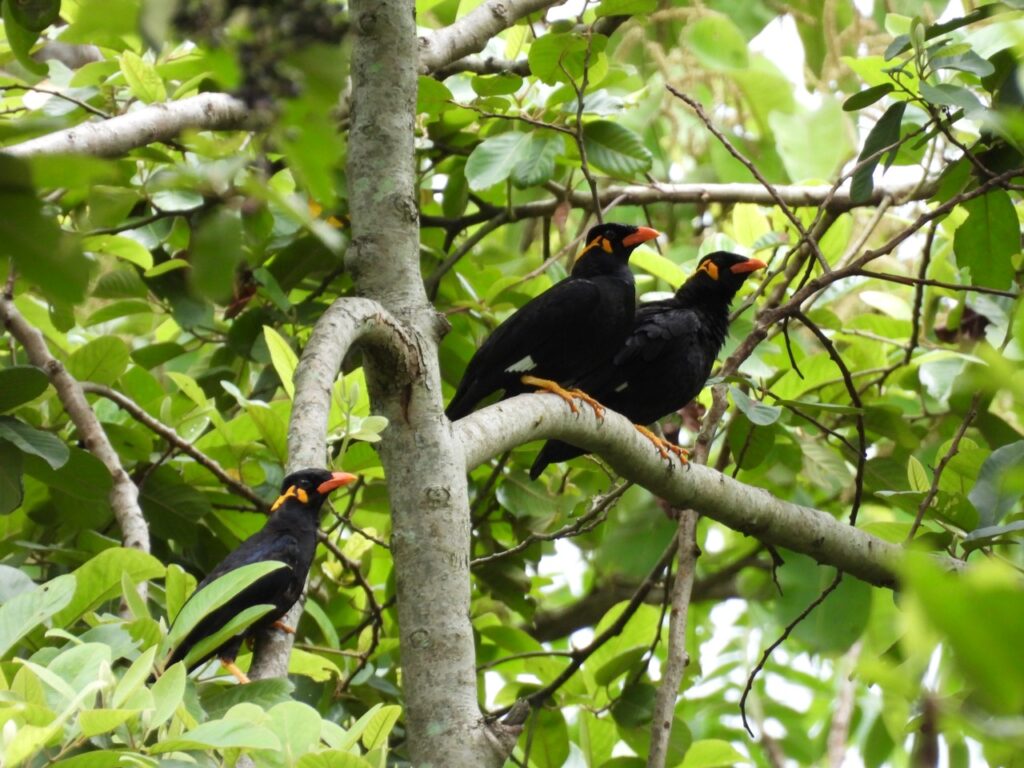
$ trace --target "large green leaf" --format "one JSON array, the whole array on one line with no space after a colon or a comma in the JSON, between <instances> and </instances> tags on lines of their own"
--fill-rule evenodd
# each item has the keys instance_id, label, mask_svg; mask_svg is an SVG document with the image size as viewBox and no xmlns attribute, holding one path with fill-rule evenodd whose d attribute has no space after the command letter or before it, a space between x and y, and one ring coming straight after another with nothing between
<instances>
[{"instance_id":1,"label":"large green leaf","mask_svg":"<svg viewBox=\"0 0 1024 768\"><path fill-rule=\"evenodd\" d=\"M65 574L28 591L22 592L0 606L0 659L17 643L17 641L67 606L76 592L76 581L74 576Z\"/></svg>"},{"instance_id":2,"label":"large green leaf","mask_svg":"<svg viewBox=\"0 0 1024 768\"><path fill-rule=\"evenodd\" d=\"M881 159L881 155L869 161L867 159L885 147L890 146L899 139L901 125L907 102L896 102L889 106L869 133L858 158L858 164L864 163L855 173L851 182L851 197L856 201L862 201L869 198L874 188L873 173Z\"/></svg>"},{"instance_id":3,"label":"large green leaf","mask_svg":"<svg viewBox=\"0 0 1024 768\"><path fill-rule=\"evenodd\" d=\"M994 190L966 202L962 205L968 214L967 219L957 228L954 238L954 247L958 265L971 269L971 284L1006 290L1011 287L1015 271L1010 258L1020 252L1020 226L1014 205L1007 193L999 188Z\"/></svg>"},{"instance_id":4,"label":"large green leaf","mask_svg":"<svg viewBox=\"0 0 1024 768\"><path fill-rule=\"evenodd\" d=\"M190 275L192 284L203 296L218 302L227 302L231 297L235 282L235 270L242 258L242 222L238 214L225 208L220 208L201 218L193 234L191 246L191 263L193 268Z\"/></svg>"},{"instance_id":5,"label":"large green leaf","mask_svg":"<svg viewBox=\"0 0 1024 768\"><path fill-rule=\"evenodd\" d=\"M990 526L1001 521L1013 508L1024 493L1024 441L1019 441L999 448L991 453L982 465L975 484L967 496L979 513L981 526Z\"/></svg>"},{"instance_id":6,"label":"large green leaf","mask_svg":"<svg viewBox=\"0 0 1024 768\"><path fill-rule=\"evenodd\" d=\"M35 428L12 417L6 416L0 416L0 441L5 441L15 446L22 452L40 457L47 462L51 468L57 469L63 466L68 461L69 455L68 446L58 438L51 434Z\"/></svg>"},{"instance_id":7,"label":"large green leaf","mask_svg":"<svg viewBox=\"0 0 1024 768\"><path fill-rule=\"evenodd\" d=\"M775 137L776 146L790 179L795 182L833 178L836 170L853 155L855 149L852 138L853 128L836 99L823 98L817 109L790 114L775 112L769 115L769 123Z\"/></svg>"},{"instance_id":8,"label":"large green leaf","mask_svg":"<svg viewBox=\"0 0 1024 768\"><path fill-rule=\"evenodd\" d=\"M127 573L136 584L163 575L164 567L158 559L149 554L136 549L113 547L101 552L74 571L76 587L73 599L53 618L56 626L65 627L84 613L95 608L119 594L123 575Z\"/></svg>"},{"instance_id":9,"label":"large green leaf","mask_svg":"<svg viewBox=\"0 0 1024 768\"><path fill-rule=\"evenodd\" d=\"M640 136L621 124L605 120L597 120L584 125L584 143L589 164L611 175L628 178L649 170L652 163L652 154L644 145Z\"/></svg>"},{"instance_id":10,"label":"large green leaf","mask_svg":"<svg viewBox=\"0 0 1024 768\"><path fill-rule=\"evenodd\" d=\"M7 411L32 400L44 392L49 384L48 378L44 372L35 366L13 366L8 368L0 369L0 412Z\"/></svg>"},{"instance_id":11,"label":"large green leaf","mask_svg":"<svg viewBox=\"0 0 1024 768\"><path fill-rule=\"evenodd\" d=\"M531 72L542 81L548 84L565 83L569 82L570 77L579 84L582 80L589 44L590 50L588 79L590 83L600 82L608 68L607 59L603 54L608 38L599 34L593 34L588 37L574 32L556 32L552 31L535 40L530 47L528 58Z\"/></svg>"},{"instance_id":12,"label":"large green leaf","mask_svg":"<svg viewBox=\"0 0 1024 768\"><path fill-rule=\"evenodd\" d=\"M519 160L510 173L513 183L520 188L540 185L550 180L554 174L556 158L564 151L564 143L562 135L548 131L530 134L525 146L519 146Z\"/></svg>"},{"instance_id":13,"label":"large green leaf","mask_svg":"<svg viewBox=\"0 0 1024 768\"><path fill-rule=\"evenodd\" d=\"M531 141L531 134L512 132L488 138L475 147L465 163L465 175L471 189L483 190L507 179L520 161L520 157L524 154Z\"/></svg>"},{"instance_id":14,"label":"large green leaf","mask_svg":"<svg viewBox=\"0 0 1024 768\"><path fill-rule=\"evenodd\" d=\"M77 379L107 385L112 384L127 368L130 358L130 351L127 344L116 336L101 336L76 350L69 359L67 366L69 373Z\"/></svg>"},{"instance_id":15,"label":"large green leaf","mask_svg":"<svg viewBox=\"0 0 1024 768\"><path fill-rule=\"evenodd\" d=\"M178 614L173 625L164 642L164 647L169 651L179 644L204 617L224 604L261 578L277 570L288 567L285 563L277 561L262 561L248 564L222 575L190 598Z\"/></svg>"},{"instance_id":16,"label":"large green leaf","mask_svg":"<svg viewBox=\"0 0 1024 768\"><path fill-rule=\"evenodd\" d=\"M712 69L725 70L743 68L748 64L748 52L747 41L743 34L728 16L720 14L707 14L685 26L685 38L690 48L701 63Z\"/></svg>"},{"instance_id":17,"label":"large green leaf","mask_svg":"<svg viewBox=\"0 0 1024 768\"><path fill-rule=\"evenodd\" d=\"M191 667L213 652L232 638L241 634L256 622L275 609L275 605L267 603L250 606L234 616L214 633L205 637L190 648L183 661L186 668Z\"/></svg>"},{"instance_id":18,"label":"large green leaf","mask_svg":"<svg viewBox=\"0 0 1024 768\"><path fill-rule=\"evenodd\" d=\"M294 376L298 363L298 356L280 333L270 326L263 326L263 332L264 338L270 353L271 361L285 391L289 398L294 398Z\"/></svg>"},{"instance_id":19,"label":"large green leaf","mask_svg":"<svg viewBox=\"0 0 1024 768\"><path fill-rule=\"evenodd\" d=\"M238 720L221 719L202 723L175 738L170 738L158 742L149 748L150 754L194 750L233 749L280 749L280 743L277 737L263 726Z\"/></svg>"},{"instance_id":20,"label":"large green leaf","mask_svg":"<svg viewBox=\"0 0 1024 768\"><path fill-rule=\"evenodd\" d=\"M21 506L24 497L23 478L23 462L21 450L7 441L0 440L0 515L9 514Z\"/></svg>"}]
</instances>

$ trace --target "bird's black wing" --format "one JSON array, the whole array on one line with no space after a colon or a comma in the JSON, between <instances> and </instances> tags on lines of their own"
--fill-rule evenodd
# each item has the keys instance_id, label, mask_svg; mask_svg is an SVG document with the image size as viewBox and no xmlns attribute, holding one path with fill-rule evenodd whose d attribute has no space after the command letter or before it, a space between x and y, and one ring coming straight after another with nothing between
<instances>
[{"instance_id":1,"label":"bird's black wing","mask_svg":"<svg viewBox=\"0 0 1024 768\"><path fill-rule=\"evenodd\" d=\"M671 299L664 302L654 302L643 305L637 310L633 329L611 363L596 370L580 381L579 387L609 407L633 419L628 406L632 399L627 391L631 382L639 383L657 374L651 369L671 351L697 342L701 327L701 320L692 310L681 308ZM530 477L536 480L548 464L567 460L583 455L586 451L563 441L552 440L545 443L530 469ZM643 404L645 409L655 404L646 397Z\"/></svg>"},{"instance_id":2,"label":"bird's black wing","mask_svg":"<svg viewBox=\"0 0 1024 768\"><path fill-rule=\"evenodd\" d=\"M193 600L205 587L224 574L251 563L267 561L279 561L288 565L263 576L200 621L173 652L165 667L184 658L191 648L223 627L233 618L249 607L261 604L271 604L277 607L259 623L266 623L274 621L286 612L294 600L283 606L284 596L292 590L293 583L298 576L295 571L300 555L301 548L298 539L294 535L265 528L244 542L224 559L199 585L189 600ZM198 666L213 655L212 653L193 666ZM306 574L300 574L303 581Z\"/></svg>"},{"instance_id":3,"label":"bird's black wing","mask_svg":"<svg viewBox=\"0 0 1024 768\"><path fill-rule=\"evenodd\" d=\"M602 292L596 283L584 278L569 278L558 283L523 306L495 329L471 360L456 393L446 411L450 419L455 420L469 413L480 400L498 389L505 388L511 380L533 372L539 360L556 359L565 354L576 338L593 328L593 313L601 306Z\"/></svg>"}]
</instances>

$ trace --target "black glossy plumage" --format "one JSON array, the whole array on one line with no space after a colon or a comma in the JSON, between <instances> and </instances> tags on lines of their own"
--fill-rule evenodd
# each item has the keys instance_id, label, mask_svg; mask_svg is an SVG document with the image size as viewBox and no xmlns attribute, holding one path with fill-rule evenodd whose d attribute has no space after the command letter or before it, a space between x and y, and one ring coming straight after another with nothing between
<instances>
[{"instance_id":1,"label":"black glossy plumage","mask_svg":"<svg viewBox=\"0 0 1024 768\"><path fill-rule=\"evenodd\" d=\"M628 267L628 259L636 246L657 236L654 230L619 224L604 224L592 228L569 276L530 301L499 325L470 360L459 386L446 411L453 421L470 413L477 404L493 392L503 389L505 398L534 389L521 381L521 376L528 375L556 382L565 387L572 386L586 373L608 362L629 331L635 310L635 292L633 276Z\"/></svg>"},{"instance_id":2,"label":"black glossy plumage","mask_svg":"<svg viewBox=\"0 0 1024 768\"><path fill-rule=\"evenodd\" d=\"M249 628L247 632L234 637L189 667L194 669L215 656L233 661L246 636L271 625L282 617L301 595L316 550L320 508L330 491L357 479L352 475L319 469L306 469L288 475L283 481L281 494L274 510L262 529L245 540L211 571L198 585L190 600L219 577L231 571L254 562L279 561L288 565L262 577L222 606L205 617L174 650L162 667L166 668L185 657L193 646L216 632L234 617L249 607L262 604L273 604L274 609Z\"/></svg>"},{"instance_id":3,"label":"black glossy plumage","mask_svg":"<svg viewBox=\"0 0 1024 768\"><path fill-rule=\"evenodd\" d=\"M683 407L699 394L706 381L727 334L730 302L751 272L764 267L762 262L719 250L703 258L694 274L683 284L672 298L640 305L636 313L632 331L609 365L579 381L579 386L609 408L618 412L637 424L647 425ZM530 477L536 479L548 464L582 455L587 452L562 441L547 441L531 468Z\"/></svg>"}]
</instances>

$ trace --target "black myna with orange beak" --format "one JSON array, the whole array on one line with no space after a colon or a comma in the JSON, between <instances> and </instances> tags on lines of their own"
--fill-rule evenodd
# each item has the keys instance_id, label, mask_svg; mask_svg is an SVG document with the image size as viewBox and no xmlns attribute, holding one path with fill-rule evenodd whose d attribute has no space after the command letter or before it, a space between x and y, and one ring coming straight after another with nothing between
<instances>
[{"instance_id":1,"label":"black myna with orange beak","mask_svg":"<svg viewBox=\"0 0 1024 768\"><path fill-rule=\"evenodd\" d=\"M682 408L699 394L708 378L728 331L730 305L736 293L750 274L765 267L764 262L719 250L701 259L694 274L678 290L672 298L640 305L631 332L608 366L593 372L578 382L579 386L605 405L630 419L654 444L664 458L672 450L685 464L687 451L659 438L645 426ZM587 452L562 441L547 441L530 470L531 479L538 477L547 465L583 455Z\"/></svg>"},{"instance_id":2,"label":"black myna with orange beak","mask_svg":"<svg viewBox=\"0 0 1024 768\"><path fill-rule=\"evenodd\" d=\"M356 475L319 469L303 469L284 478L280 495L271 508L271 515L262 529L244 541L211 571L198 585L190 600L218 578L229 572L255 562L278 561L286 566L261 577L227 602L204 617L173 651L163 668L185 658L192 647L218 631L241 612L253 606L269 603L274 608L250 627L190 665L192 670L215 656L241 682L248 682L248 677L233 663L244 640L267 627L276 625L284 631L295 632L292 628L284 626L278 621L300 597L315 554L320 510L329 493L356 480Z\"/></svg>"},{"instance_id":3,"label":"black myna with orange beak","mask_svg":"<svg viewBox=\"0 0 1024 768\"><path fill-rule=\"evenodd\" d=\"M570 275L527 303L498 326L471 359L457 390L446 411L452 421L469 414L481 400L501 389L507 397L533 390L553 392L563 398L574 412L578 412L574 396L589 403L600 416L604 409L576 384L588 373L608 364L625 339L632 325L635 309L635 290L633 276L628 266L629 257L638 245L659 236L654 228L608 223L593 227L587 234L585 246L577 256Z\"/></svg>"}]
</instances>

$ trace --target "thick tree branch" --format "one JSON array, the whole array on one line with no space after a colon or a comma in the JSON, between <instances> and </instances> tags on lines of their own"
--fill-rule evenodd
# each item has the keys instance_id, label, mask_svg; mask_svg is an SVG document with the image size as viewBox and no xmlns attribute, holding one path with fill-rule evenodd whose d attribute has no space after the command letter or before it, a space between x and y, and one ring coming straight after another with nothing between
<instances>
[{"instance_id":1,"label":"thick tree branch","mask_svg":"<svg viewBox=\"0 0 1024 768\"><path fill-rule=\"evenodd\" d=\"M112 510L120 528L125 546L149 552L150 542L148 526L138 502L138 489L130 478L86 398L81 385L50 352L41 332L27 322L16 307L11 296L5 292L0 298L0 320L16 340L23 346L31 363L46 373L68 415L77 428L80 439L88 450L104 464L112 476L113 482L109 497Z\"/></svg>"},{"instance_id":2,"label":"thick tree branch","mask_svg":"<svg viewBox=\"0 0 1024 768\"><path fill-rule=\"evenodd\" d=\"M319 319L304 350L294 377L295 391L288 435L289 457L287 471L293 471L306 467L321 467L327 463L326 436L332 390L343 360L350 348L359 346L385 370L390 371L397 386L407 381L418 369L418 352L401 325L377 302L362 298L342 298L335 301ZM249 673L251 679L285 676L294 639L293 635L269 629L259 637ZM301 600L281 620L289 626L296 626L302 614Z\"/></svg>"},{"instance_id":3,"label":"thick tree branch","mask_svg":"<svg viewBox=\"0 0 1024 768\"><path fill-rule=\"evenodd\" d=\"M13 145L1 150L12 155L22 157L59 154L81 154L108 157L122 155L133 149L153 143L172 139L185 130L229 130L243 128L250 114L244 103L230 95L219 93L207 93L174 102L154 104L104 121L90 122Z\"/></svg>"},{"instance_id":4,"label":"thick tree branch","mask_svg":"<svg viewBox=\"0 0 1024 768\"><path fill-rule=\"evenodd\" d=\"M550 438L566 440L601 455L620 475L636 482L675 507L690 508L733 529L773 545L795 550L877 586L893 586L895 579L893 569L902 552L901 548L839 522L829 514L773 497L766 491L743 484L697 463L682 468L673 458L671 465L660 459L649 443L622 417L610 411L601 423L588 410L575 417L559 399L537 395L521 395L473 413L455 424L465 448L467 469L471 469L491 457L531 440ZM940 558L944 567L959 570L964 564L949 558Z\"/></svg>"},{"instance_id":5,"label":"thick tree branch","mask_svg":"<svg viewBox=\"0 0 1024 768\"><path fill-rule=\"evenodd\" d=\"M524 16L543 10L550 6L561 4L565 0L488 0L452 24L437 30L421 34L419 38L419 69L421 74L427 74L466 56L483 50L489 40Z\"/></svg>"}]
</instances>

